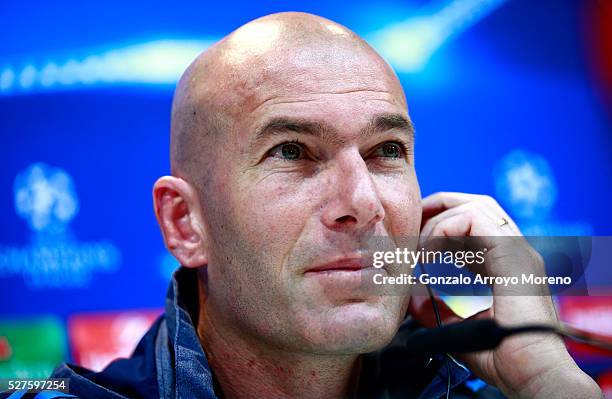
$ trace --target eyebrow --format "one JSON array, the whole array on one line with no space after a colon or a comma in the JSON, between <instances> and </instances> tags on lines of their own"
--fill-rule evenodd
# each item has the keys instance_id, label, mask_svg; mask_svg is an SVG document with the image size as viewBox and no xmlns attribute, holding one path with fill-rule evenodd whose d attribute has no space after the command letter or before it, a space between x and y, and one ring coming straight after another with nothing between
<instances>
[{"instance_id":1,"label":"eyebrow","mask_svg":"<svg viewBox=\"0 0 612 399\"><path fill-rule=\"evenodd\" d=\"M334 127L324 122L315 121L307 119L283 117L277 117L270 120L255 132L254 142L258 142L268 137L291 132L319 137L327 141L339 144L347 142ZM407 132L409 140L412 142L414 138L414 127L411 121L402 115L398 114L389 113L374 116L367 125L359 134L363 137L368 137L376 133L381 133L393 130L402 130Z\"/></svg>"},{"instance_id":2,"label":"eyebrow","mask_svg":"<svg viewBox=\"0 0 612 399\"><path fill-rule=\"evenodd\" d=\"M400 130L404 130L408 132L411 138L414 134L414 127L411 121L400 114L385 114L374 117L366 130L369 130L373 132L383 132L396 129Z\"/></svg>"}]
</instances>

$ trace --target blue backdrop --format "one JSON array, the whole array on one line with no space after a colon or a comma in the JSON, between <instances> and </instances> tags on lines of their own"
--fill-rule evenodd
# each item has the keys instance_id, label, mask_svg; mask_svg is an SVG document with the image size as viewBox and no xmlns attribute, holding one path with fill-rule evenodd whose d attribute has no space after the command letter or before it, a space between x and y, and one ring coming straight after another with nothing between
<instances>
[{"instance_id":1,"label":"blue backdrop","mask_svg":"<svg viewBox=\"0 0 612 399\"><path fill-rule=\"evenodd\" d=\"M209 44L249 20L272 12L294 10L316 13L342 23L368 39L395 66L407 94L411 114L416 126L416 164L423 195L442 190L495 195L527 234L574 235L612 235L612 129L608 87L602 78L598 43L609 39L597 37L597 1L565 0L376 1L326 2L296 1L227 2L130 2L111 0L97 4L67 1L31 2L4 0L0 5L0 113L1 155L0 197L0 318L10 318L51 314L65 321L72 313L162 307L169 276L176 263L165 251L152 209L151 188L156 178L169 172L168 152L170 108L174 84L187 63Z\"/></svg>"}]
</instances>

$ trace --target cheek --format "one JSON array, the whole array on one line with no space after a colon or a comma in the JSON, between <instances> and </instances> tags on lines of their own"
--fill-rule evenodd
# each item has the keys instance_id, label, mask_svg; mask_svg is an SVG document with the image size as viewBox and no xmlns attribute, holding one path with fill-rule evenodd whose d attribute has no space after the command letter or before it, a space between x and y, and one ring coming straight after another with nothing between
<instances>
[{"instance_id":1,"label":"cheek","mask_svg":"<svg viewBox=\"0 0 612 399\"><path fill-rule=\"evenodd\" d=\"M420 228L422 213L420 189L415 175L413 174L406 176L399 181L391 179L379 182L378 187L385 212L385 224L388 234L393 236L412 237L418 236Z\"/></svg>"},{"instance_id":2,"label":"cheek","mask_svg":"<svg viewBox=\"0 0 612 399\"><path fill-rule=\"evenodd\" d=\"M235 202L236 213L232 216L242 224L241 229L251 242L260 242L269 254L284 252L283 248L291 245L297 240L312 212L312 199L316 197L314 193L310 193L304 184L290 184L279 178L270 177L256 185L250 186L238 191Z\"/></svg>"},{"instance_id":3,"label":"cheek","mask_svg":"<svg viewBox=\"0 0 612 399\"><path fill-rule=\"evenodd\" d=\"M299 199L296 192L279 184L270 184L257 187L250 194L251 204L246 206L252 211L253 222L257 225L262 226L266 231L275 232L288 232L297 228L303 216L299 205Z\"/></svg>"}]
</instances>

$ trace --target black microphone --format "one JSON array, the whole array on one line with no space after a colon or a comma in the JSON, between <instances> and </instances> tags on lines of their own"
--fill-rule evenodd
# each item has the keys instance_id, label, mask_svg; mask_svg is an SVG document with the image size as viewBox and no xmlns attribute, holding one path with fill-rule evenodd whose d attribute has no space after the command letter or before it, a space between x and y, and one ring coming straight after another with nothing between
<instances>
[{"instance_id":1,"label":"black microphone","mask_svg":"<svg viewBox=\"0 0 612 399\"><path fill-rule=\"evenodd\" d=\"M534 332L547 332L560 333L556 327L543 325L530 325L514 327L502 327L494 319L481 319L479 320L467 320L430 329L421 329L407 336L403 341L403 352L412 355L426 355L438 353L466 353L494 349L508 336L521 333Z\"/></svg>"}]
</instances>

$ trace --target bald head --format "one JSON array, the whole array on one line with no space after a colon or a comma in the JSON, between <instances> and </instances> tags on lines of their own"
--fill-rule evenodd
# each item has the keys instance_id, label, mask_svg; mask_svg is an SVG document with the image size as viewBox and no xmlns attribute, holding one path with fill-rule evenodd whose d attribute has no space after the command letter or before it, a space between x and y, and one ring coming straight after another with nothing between
<instances>
[{"instance_id":1,"label":"bald head","mask_svg":"<svg viewBox=\"0 0 612 399\"><path fill-rule=\"evenodd\" d=\"M239 122L249 118L251 113L268 102L273 102L289 94L297 95L335 90L339 92L357 90L361 80L371 80L373 74L384 85L392 87L398 99L405 106L405 99L400 85L392 69L364 40L345 27L322 17L304 13L287 12L269 15L247 23L199 55L181 77L174 96L171 127L171 161L172 173L194 183L203 181L202 171L209 172L214 155L211 151L214 141L226 135L237 132L240 126ZM343 84L346 76L351 76L351 83Z\"/></svg>"}]
</instances>

